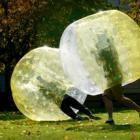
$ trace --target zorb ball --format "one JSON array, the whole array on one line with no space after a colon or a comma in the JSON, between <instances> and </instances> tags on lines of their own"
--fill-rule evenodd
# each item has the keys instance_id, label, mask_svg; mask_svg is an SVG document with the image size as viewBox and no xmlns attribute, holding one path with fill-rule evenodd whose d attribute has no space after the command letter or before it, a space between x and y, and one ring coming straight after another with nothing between
<instances>
[{"instance_id":1,"label":"zorb ball","mask_svg":"<svg viewBox=\"0 0 140 140\"><path fill-rule=\"evenodd\" d=\"M75 86L88 93L92 95L100 94L99 93L118 84L125 85L139 79L140 75L140 29L138 25L128 16L122 12L115 10L109 10L107 11L102 11L92 15L83 18L74 22L67 27L63 33L61 38L60 45L60 52L64 70L67 76L72 82ZM93 85L98 88L94 91Z\"/></svg>"},{"instance_id":2,"label":"zorb ball","mask_svg":"<svg viewBox=\"0 0 140 140\"><path fill-rule=\"evenodd\" d=\"M21 59L17 64L14 70L12 75L11 82L12 95L15 103L17 107L24 115L33 120L40 121L52 121L65 120L70 118L64 114L60 109L60 106L64 96L68 88L71 86L68 80L65 79L59 56L58 49L55 49L51 48L44 46L46 47L41 47L34 49L29 52L24 56Z\"/></svg>"}]
</instances>

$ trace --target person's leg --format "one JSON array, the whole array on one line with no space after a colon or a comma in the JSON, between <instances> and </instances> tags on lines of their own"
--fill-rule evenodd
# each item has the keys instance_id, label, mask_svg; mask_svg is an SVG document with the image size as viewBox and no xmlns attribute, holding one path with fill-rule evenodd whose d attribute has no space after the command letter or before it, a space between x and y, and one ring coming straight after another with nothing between
<instances>
[{"instance_id":1,"label":"person's leg","mask_svg":"<svg viewBox=\"0 0 140 140\"><path fill-rule=\"evenodd\" d=\"M105 105L106 111L107 109L108 116L108 120L112 120L113 118L113 104L111 100L105 95L101 96L103 97L103 101Z\"/></svg>"},{"instance_id":2,"label":"person's leg","mask_svg":"<svg viewBox=\"0 0 140 140\"><path fill-rule=\"evenodd\" d=\"M129 98L124 96L123 92L123 88L119 85L115 86L113 89L112 87L112 92L115 99L116 100L121 103L125 105L125 106L129 106L128 107L135 110L139 113L140 113L140 106L138 105L133 101Z\"/></svg>"},{"instance_id":3,"label":"person's leg","mask_svg":"<svg viewBox=\"0 0 140 140\"><path fill-rule=\"evenodd\" d=\"M69 97L70 103L69 101L69 105L73 108L77 109L81 112L82 112L87 115L91 118L95 117L93 116L91 111L86 107L73 98L71 97Z\"/></svg>"},{"instance_id":4,"label":"person's leg","mask_svg":"<svg viewBox=\"0 0 140 140\"><path fill-rule=\"evenodd\" d=\"M107 90L106 90L102 96L104 104L105 104L105 107L107 111L108 115L108 121L107 119L106 123L114 124L113 117L113 105L111 95L112 97L111 93L112 94L110 89L109 89Z\"/></svg>"},{"instance_id":5,"label":"person's leg","mask_svg":"<svg viewBox=\"0 0 140 140\"><path fill-rule=\"evenodd\" d=\"M73 119L75 119L77 115L72 109L70 105L71 105L71 99L68 98L70 97L65 97L67 98L64 98L62 102L60 107L63 112Z\"/></svg>"}]
</instances>

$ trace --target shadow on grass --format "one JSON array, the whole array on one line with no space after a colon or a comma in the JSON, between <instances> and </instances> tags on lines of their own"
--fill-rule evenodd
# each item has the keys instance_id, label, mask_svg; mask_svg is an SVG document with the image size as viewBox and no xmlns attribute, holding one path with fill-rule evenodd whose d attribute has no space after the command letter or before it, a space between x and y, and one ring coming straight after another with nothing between
<instances>
[{"instance_id":1,"label":"shadow on grass","mask_svg":"<svg viewBox=\"0 0 140 140\"><path fill-rule=\"evenodd\" d=\"M25 119L25 117L19 112L0 112L0 120L4 121L15 120Z\"/></svg>"},{"instance_id":2,"label":"shadow on grass","mask_svg":"<svg viewBox=\"0 0 140 140\"><path fill-rule=\"evenodd\" d=\"M54 125L65 124L74 124L78 121L71 119L67 119L69 120L56 121L44 121L36 122L42 125L50 124ZM90 119L87 118L87 120L85 117L85 121Z\"/></svg>"},{"instance_id":3,"label":"shadow on grass","mask_svg":"<svg viewBox=\"0 0 140 140\"><path fill-rule=\"evenodd\" d=\"M59 121L43 121L37 122L35 123L39 124L43 126L48 125L52 125L65 126L65 127L71 125L75 126L76 124L89 122L89 120L86 116L84 120L85 121L79 121L71 119Z\"/></svg>"},{"instance_id":4,"label":"shadow on grass","mask_svg":"<svg viewBox=\"0 0 140 140\"><path fill-rule=\"evenodd\" d=\"M71 124L82 123L88 121L92 120L90 121L94 120L93 121L97 120L101 120L101 117L95 117L94 119L90 119L87 117L81 117L84 119L82 121L71 119L59 121L47 121L37 122L40 124L44 124L42 125L49 124L57 124L55 125L59 124L57 125L62 124Z\"/></svg>"},{"instance_id":5,"label":"shadow on grass","mask_svg":"<svg viewBox=\"0 0 140 140\"><path fill-rule=\"evenodd\" d=\"M128 131L126 132L133 130L135 126L136 127L139 128L139 129L136 130L140 131L140 127L140 123L138 126L138 124L132 125L128 124L120 125L111 125L103 124L105 125L100 125L96 126L92 125L89 125L85 126L87 125L80 126L80 125L72 127L67 128L66 130L69 131L76 131L80 132L78 131L93 132L99 132L97 131L101 132L105 132L120 131L125 131L123 132Z\"/></svg>"}]
</instances>

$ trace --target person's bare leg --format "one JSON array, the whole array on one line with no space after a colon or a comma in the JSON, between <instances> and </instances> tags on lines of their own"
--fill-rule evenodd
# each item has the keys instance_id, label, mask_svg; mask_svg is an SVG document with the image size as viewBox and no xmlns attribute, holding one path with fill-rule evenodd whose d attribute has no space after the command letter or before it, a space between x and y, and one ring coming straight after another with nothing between
<instances>
[{"instance_id":1,"label":"person's bare leg","mask_svg":"<svg viewBox=\"0 0 140 140\"><path fill-rule=\"evenodd\" d=\"M112 88L112 92L115 99L116 100L121 103L124 104L124 105L129 107L130 108L136 110L140 115L140 106L133 101L129 98L124 96L123 92L123 88L118 86L119 87Z\"/></svg>"},{"instance_id":2,"label":"person's bare leg","mask_svg":"<svg viewBox=\"0 0 140 140\"><path fill-rule=\"evenodd\" d=\"M136 110L139 114L140 112L140 106L138 105L133 101L129 98L124 96L123 94L119 99L117 98L114 99L119 100L117 101L125 105L126 106L127 106L132 109Z\"/></svg>"},{"instance_id":3,"label":"person's bare leg","mask_svg":"<svg viewBox=\"0 0 140 140\"><path fill-rule=\"evenodd\" d=\"M105 95L103 93L102 99L103 97L103 101L105 105L106 111L107 109L108 116L108 120L113 120L113 104L111 100Z\"/></svg>"}]
</instances>

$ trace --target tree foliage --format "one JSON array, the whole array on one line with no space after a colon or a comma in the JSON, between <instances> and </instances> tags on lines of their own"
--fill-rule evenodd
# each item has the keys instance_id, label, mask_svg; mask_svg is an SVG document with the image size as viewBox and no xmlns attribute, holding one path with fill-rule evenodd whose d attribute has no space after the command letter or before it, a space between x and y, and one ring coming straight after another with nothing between
<instances>
[{"instance_id":1,"label":"tree foliage","mask_svg":"<svg viewBox=\"0 0 140 140\"><path fill-rule=\"evenodd\" d=\"M0 50L0 61L6 63L10 63L12 60L12 63L14 63L18 60L19 60L21 56L29 50L32 46L31 46L35 32L34 29L34 23L36 19L34 14L35 14L36 9L42 5L36 0L12 0L8 1L4 0L0 4L0 43L1 41Z\"/></svg>"},{"instance_id":2,"label":"tree foliage","mask_svg":"<svg viewBox=\"0 0 140 140\"><path fill-rule=\"evenodd\" d=\"M11 74L15 65L20 58L28 51L32 48L32 43L35 35L34 24L36 20L36 16L35 15L38 10L41 9L42 5L44 5L48 3L41 0L40 1L36 0L1 0L0 3L0 67L0 71L4 71L5 76L6 80L6 94L9 94L10 90L10 80ZM6 96L11 97L11 94Z\"/></svg>"},{"instance_id":3,"label":"tree foliage","mask_svg":"<svg viewBox=\"0 0 140 140\"><path fill-rule=\"evenodd\" d=\"M130 8L129 11L125 12L133 19L134 19L134 20L140 27L140 0L136 1L133 1L129 3Z\"/></svg>"},{"instance_id":4,"label":"tree foliage","mask_svg":"<svg viewBox=\"0 0 140 140\"><path fill-rule=\"evenodd\" d=\"M109 5L107 4L106 0L76 0L78 1L72 0L65 0L61 1L55 0L48 0L48 4L47 8L42 8L42 10L38 21L39 21L36 25L37 36L35 44L39 46L40 45L47 44L52 47L58 47L59 45L60 38L62 34L62 33L66 27L68 25L76 20L80 19L81 18L94 13L101 10L105 10L109 9Z\"/></svg>"}]
</instances>

